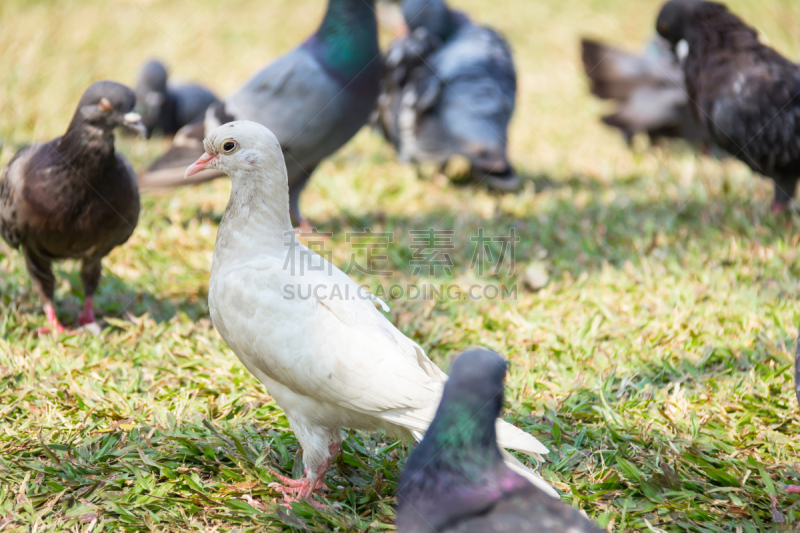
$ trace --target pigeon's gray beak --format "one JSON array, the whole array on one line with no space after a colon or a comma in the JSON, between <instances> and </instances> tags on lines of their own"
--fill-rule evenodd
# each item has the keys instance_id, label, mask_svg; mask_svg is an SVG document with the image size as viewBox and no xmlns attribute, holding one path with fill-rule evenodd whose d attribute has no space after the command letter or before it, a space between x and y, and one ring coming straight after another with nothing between
<instances>
[{"instance_id":1,"label":"pigeon's gray beak","mask_svg":"<svg viewBox=\"0 0 800 533\"><path fill-rule=\"evenodd\" d=\"M121 127L122 126L140 135L147 137L147 129L142 122L141 117L138 113L130 112L123 116L121 123Z\"/></svg>"},{"instance_id":2,"label":"pigeon's gray beak","mask_svg":"<svg viewBox=\"0 0 800 533\"><path fill-rule=\"evenodd\" d=\"M214 168L213 166L217 161L216 157L208 153L204 153L196 162L189 166L185 172L185 178L188 178L200 172L209 168Z\"/></svg>"}]
</instances>

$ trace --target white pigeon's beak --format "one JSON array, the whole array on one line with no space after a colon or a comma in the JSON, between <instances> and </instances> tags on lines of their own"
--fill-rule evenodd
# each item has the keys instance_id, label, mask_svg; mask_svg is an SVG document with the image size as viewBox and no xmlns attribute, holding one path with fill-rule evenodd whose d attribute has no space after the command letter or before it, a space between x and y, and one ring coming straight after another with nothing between
<instances>
[{"instance_id":1,"label":"white pigeon's beak","mask_svg":"<svg viewBox=\"0 0 800 533\"><path fill-rule=\"evenodd\" d=\"M184 177L187 178L209 168L214 168L214 164L218 161L216 157L208 153L204 153L200 158L187 168Z\"/></svg>"},{"instance_id":2,"label":"white pigeon's beak","mask_svg":"<svg viewBox=\"0 0 800 533\"><path fill-rule=\"evenodd\" d=\"M135 132L143 136L147 137L147 130L141 120L141 116L137 113L133 112L129 112L124 115L123 118L122 126Z\"/></svg>"}]
</instances>

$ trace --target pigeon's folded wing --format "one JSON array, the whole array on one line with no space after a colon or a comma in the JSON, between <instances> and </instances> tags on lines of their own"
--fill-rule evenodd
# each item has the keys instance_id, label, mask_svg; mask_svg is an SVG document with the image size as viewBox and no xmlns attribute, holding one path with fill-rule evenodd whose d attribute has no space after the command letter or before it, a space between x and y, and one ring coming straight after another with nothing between
<instances>
[{"instance_id":1,"label":"pigeon's folded wing","mask_svg":"<svg viewBox=\"0 0 800 533\"><path fill-rule=\"evenodd\" d=\"M405 427L414 432L424 432L432 418L445 375L430 361L418 345L404 336L376 309L373 301L359 296L357 292L360 288L341 272L345 284L338 275L305 272L303 276L289 277L278 262L249 263L218 277L211 289L216 294L212 296L226 308L212 310L213 321L246 364L299 394ZM224 298L215 298L224 292Z\"/></svg>"},{"instance_id":2,"label":"pigeon's folded wing","mask_svg":"<svg viewBox=\"0 0 800 533\"><path fill-rule=\"evenodd\" d=\"M19 150L2 171L0 178L0 234L7 243L13 248L18 248L22 243L26 229L23 219L20 215L20 210L25 210L24 206L19 203L23 201L21 196L25 167L31 157L40 145L33 145Z\"/></svg>"},{"instance_id":3,"label":"pigeon's folded wing","mask_svg":"<svg viewBox=\"0 0 800 533\"><path fill-rule=\"evenodd\" d=\"M282 56L251 77L243 86L226 100L224 105L227 114L237 120L249 120L261 123L270 129L278 139L286 155L312 153L315 147L321 144L330 133L329 128L321 127L321 120L328 118L330 114L340 112L335 107L335 101L343 89L342 85L330 75L309 51L301 47Z\"/></svg>"},{"instance_id":4,"label":"pigeon's folded wing","mask_svg":"<svg viewBox=\"0 0 800 533\"><path fill-rule=\"evenodd\" d=\"M706 123L715 142L733 155L741 157L757 171L768 174L800 157L800 122L797 118L797 111L800 106L794 99L800 91L800 69L792 64L781 68L775 66L754 65L747 70L743 69L739 76L740 81L731 84L727 92L711 101L699 103L705 115L701 117Z\"/></svg>"}]
</instances>

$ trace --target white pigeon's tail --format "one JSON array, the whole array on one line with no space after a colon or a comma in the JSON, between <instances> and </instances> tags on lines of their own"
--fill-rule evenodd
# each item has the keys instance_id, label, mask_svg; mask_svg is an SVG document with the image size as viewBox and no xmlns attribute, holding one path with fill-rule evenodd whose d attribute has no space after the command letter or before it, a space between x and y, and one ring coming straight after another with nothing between
<instances>
[{"instance_id":1,"label":"white pigeon's tail","mask_svg":"<svg viewBox=\"0 0 800 533\"><path fill-rule=\"evenodd\" d=\"M507 451L501 448L501 453L507 466L530 481L535 486L547 494L555 498L559 498L558 494L552 486L551 486L536 473L527 467Z\"/></svg>"},{"instance_id":2,"label":"white pigeon's tail","mask_svg":"<svg viewBox=\"0 0 800 533\"><path fill-rule=\"evenodd\" d=\"M525 477L537 487L553 497L558 498L558 493L548 483L505 450L506 448L521 452L532 457L538 461L544 461L542 454L548 454L549 450L533 436L514 426L497 418L496 427L497 441L506 464L514 471Z\"/></svg>"}]
</instances>

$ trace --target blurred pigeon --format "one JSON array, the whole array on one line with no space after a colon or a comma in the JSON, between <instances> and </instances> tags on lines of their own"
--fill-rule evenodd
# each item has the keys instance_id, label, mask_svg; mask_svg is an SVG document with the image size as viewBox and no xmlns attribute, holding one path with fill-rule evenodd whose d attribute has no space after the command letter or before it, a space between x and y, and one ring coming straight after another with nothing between
<instances>
[{"instance_id":1,"label":"blurred pigeon","mask_svg":"<svg viewBox=\"0 0 800 533\"><path fill-rule=\"evenodd\" d=\"M49 323L57 333L65 330L56 317L53 303L55 279L51 267L53 261L64 259L82 259L81 278L84 290L85 306L78 322L85 325L95 322L92 299L101 277L101 261L113 248L126 242L133 232L138 220L140 205L135 175L128 161L115 151L113 130L120 125L144 135L145 129L138 115L134 113L135 95L129 87L110 81L100 81L91 85L84 93L66 133L50 142L31 145L19 151L4 169L0 178L0 234L12 248L22 248L34 288L42 303Z\"/></svg>"},{"instance_id":2,"label":"blurred pigeon","mask_svg":"<svg viewBox=\"0 0 800 533\"><path fill-rule=\"evenodd\" d=\"M494 30L474 24L465 14L449 9L442 0L404 0L402 7L406 22L411 32L406 38L395 41L386 57L384 78L375 121L385 136L396 148L401 158L417 164L428 160L444 166L453 155L467 156L471 163L472 178L500 191L513 191L519 189L521 182L507 159L507 128L515 107L516 89L516 74L510 49L504 38Z\"/></svg>"},{"instance_id":3,"label":"blurred pigeon","mask_svg":"<svg viewBox=\"0 0 800 533\"><path fill-rule=\"evenodd\" d=\"M290 190L290 212L295 223L303 222L299 210L299 196L317 165L326 157L340 148L368 121L377 100L382 69L381 55L378 47L374 0L330 0L326 14L318 30L301 46L276 60L257 73L221 104L208 108L204 127L189 126L177 135L174 150L169 151L139 178L140 189L148 189L184 185L183 169L203 153L202 139L221 124L240 119L253 120L269 127L281 142L286 160ZM206 181L222 174L209 172L195 177L190 182Z\"/></svg>"},{"instance_id":4,"label":"blurred pigeon","mask_svg":"<svg viewBox=\"0 0 800 533\"><path fill-rule=\"evenodd\" d=\"M676 49L682 40L689 46L683 65L689 97L695 114L715 144L746 163L755 171L772 179L775 185L772 213L779 214L787 209L794 195L797 180L800 175L800 122L796 119L800 111L800 68L771 48L760 43L756 32L722 4L697 0L671 0L663 6L657 20L657 31Z\"/></svg>"},{"instance_id":5,"label":"blurred pigeon","mask_svg":"<svg viewBox=\"0 0 800 533\"><path fill-rule=\"evenodd\" d=\"M494 532L581 533L599 533L603 531L574 509L547 494L507 467L497 444L494 422L500 414L503 401L503 383L506 370L505 361L494 352L475 348L460 355L453 365L434 419L424 437L405 464L398 491L397 532L402 533L490 533Z\"/></svg>"},{"instance_id":6,"label":"blurred pigeon","mask_svg":"<svg viewBox=\"0 0 800 533\"><path fill-rule=\"evenodd\" d=\"M800 405L800 331L798 332L797 341L795 355L795 389L796 397L798 401L798 405Z\"/></svg>"},{"instance_id":7,"label":"blurred pigeon","mask_svg":"<svg viewBox=\"0 0 800 533\"><path fill-rule=\"evenodd\" d=\"M136 88L137 102L137 110L142 117L142 121L147 128L149 136L156 130L166 135L172 135L185 125L196 122L202 122L206 110L210 105L219 101L215 95L207 89L197 84L184 84L168 83L168 74L164 65L159 60L151 60L142 68Z\"/></svg>"},{"instance_id":8,"label":"blurred pigeon","mask_svg":"<svg viewBox=\"0 0 800 533\"><path fill-rule=\"evenodd\" d=\"M800 332L799 330L796 342L795 359L794 379L795 385L795 393L799 406L800 404ZM788 493L795 494L800 494L800 485L788 485L784 488Z\"/></svg>"},{"instance_id":9,"label":"blurred pigeon","mask_svg":"<svg viewBox=\"0 0 800 533\"><path fill-rule=\"evenodd\" d=\"M231 176L231 196L217 235L209 285L209 309L214 326L245 366L262 382L285 413L303 450L304 479L294 480L274 474L283 484L276 487L288 497L293 492L306 499L318 488L340 447L342 427L370 430L385 429L396 436L421 439L434 415L446 375L430 360L420 346L404 335L374 307L378 304L387 311L386 304L350 279L346 274L299 242L292 228L288 211L289 190L283 156L277 139L265 126L249 121L237 121L220 126L205 141L206 153L187 169L187 177L211 167ZM500 445L537 457L549 452L537 439L500 419L496 422ZM504 457L510 466L555 496L554 489L507 452Z\"/></svg>"},{"instance_id":10,"label":"blurred pigeon","mask_svg":"<svg viewBox=\"0 0 800 533\"><path fill-rule=\"evenodd\" d=\"M661 138L680 138L704 150L708 148L708 139L701 125L693 115L686 91L683 71L668 42L660 36L655 36L648 44L643 54L635 55L591 39L581 39L582 58L585 71L591 82L591 92L598 98L615 101L618 109L612 114L602 117L603 122L620 130L629 144L637 133L647 133L652 143Z\"/></svg>"}]
</instances>

